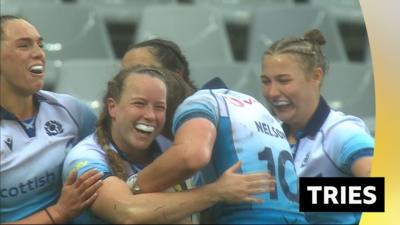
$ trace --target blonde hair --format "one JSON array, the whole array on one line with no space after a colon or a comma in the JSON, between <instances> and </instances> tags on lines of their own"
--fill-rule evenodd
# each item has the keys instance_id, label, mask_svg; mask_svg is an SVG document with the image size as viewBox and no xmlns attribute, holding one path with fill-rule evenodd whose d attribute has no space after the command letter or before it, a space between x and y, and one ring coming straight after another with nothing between
<instances>
[{"instance_id":1,"label":"blonde hair","mask_svg":"<svg viewBox=\"0 0 400 225\"><path fill-rule=\"evenodd\" d=\"M323 70L324 74L328 69L328 63L323 53L322 54L321 46L325 44L326 41L322 33L317 29L312 29L314 30L307 31L302 38L294 37L287 37L274 42L264 54L264 55L283 54L293 54L299 62L303 67L306 72L311 72L314 68L319 67Z\"/></svg>"}]
</instances>

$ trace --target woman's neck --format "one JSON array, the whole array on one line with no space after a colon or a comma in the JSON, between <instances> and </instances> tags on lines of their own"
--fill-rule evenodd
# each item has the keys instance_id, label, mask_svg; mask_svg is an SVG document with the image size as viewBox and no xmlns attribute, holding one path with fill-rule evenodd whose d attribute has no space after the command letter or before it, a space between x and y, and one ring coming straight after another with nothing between
<instances>
[{"instance_id":1,"label":"woman's neck","mask_svg":"<svg viewBox=\"0 0 400 225\"><path fill-rule=\"evenodd\" d=\"M36 111L35 106L33 102L33 95L19 95L14 92L6 90L7 89L3 86L2 85L1 92L1 106L7 110L8 111L12 113L20 120L30 119L31 118L35 115Z\"/></svg>"},{"instance_id":2,"label":"woman's neck","mask_svg":"<svg viewBox=\"0 0 400 225\"><path fill-rule=\"evenodd\" d=\"M129 162L135 164L146 165L152 162L152 160L148 151L147 150L145 151L130 151L128 154L128 158Z\"/></svg>"},{"instance_id":3,"label":"woman's neck","mask_svg":"<svg viewBox=\"0 0 400 225\"><path fill-rule=\"evenodd\" d=\"M308 112L304 114L305 116L296 122L289 123L289 134L288 138L290 143L293 143L291 142L292 140L294 144L295 142L296 144L297 140L296 134L300 131L303 131L306 127L312 118L316 111L318 107L319 103L319 97L312 102L314 102L310 107Z\"/></svg>"},{"instance_id":4,"label":"woman's neck","mask_svg":"<svg viewBox=\"0 0 400 225\"><path fill-rule=\"evenodd\" d=\"M151 157L148 151L146 150L137 150L131 147L127 144L121 139L115 137L119 137L113 129L111 129L111 136L114 144L118 149L118 150L123 152L125 155L129 163L146 165L152 161Z\"/></svg>"}]
</instances>

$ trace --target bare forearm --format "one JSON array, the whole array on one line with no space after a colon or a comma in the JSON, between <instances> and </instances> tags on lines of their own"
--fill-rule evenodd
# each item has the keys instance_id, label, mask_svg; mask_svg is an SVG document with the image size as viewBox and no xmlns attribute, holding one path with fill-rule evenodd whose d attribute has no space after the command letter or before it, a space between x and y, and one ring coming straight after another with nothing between
<instances>
[{"instance_id":1,"label":"bare forearm","mask_svg":"<svg viewBox=\"0 0 400 225\"><path fill-rule=\"evenodd\" d=\"M261 173L249 174L238 174L234 173L240 168L240 163L237 163L225 171L217 181L198 188L183 192L153 193L145 193L133 195L127 184L122 180L114 176L111 176L104 180L103 186L99 190L99 194L91 208L94 213L99 217L112 223L142 224L145 223L176 223L192 214L208 208L218 202L222 201L229 203L252 202L256 203L262 201L253 195L271 191L276 183L270 180L270 175Z\"/></svg>"},{"instance_id":2,"label":"bare forearm","mask_svg":"<svg viewBox=\"0 0 400 225\"><path fill-rule=\"evenodd\" d=\"M157 223L175 223L189 216L194 213L198 212L213 205L220 200L212 186L214 184L184 192L172 193L155 193L141 194L126 196L117 200L115 198L112 204L102 204L102 208L99 212L97 208L91 208L96 214L113 223L134 224ZM104 214L100 212L107 212Z\"/></svg>"},{"instance_id":3,"label":"bare forearm","mask_svg":"<svg viewBox=\"0 0 400 225\"><path fill-rule=\"evenodd\" d=\"M8 224L62 224L67 223L67 217L64 215L59 214L56 210L54 210L55 205L54 205L43 210L39 211L34 214L21 220L13 222L7 223Z\"/></svg>"},{"instance_id":4,"label":"bare forearm","mask_svg":"<svg viewBox=\"0 0 400 225\"><path fill-rule=\"evenodd\" d=\"M193 168L187 163L185 159L178 151L174 152L165 152L161 157L159 157L152 163L139 173L138 178L138 184L142 191L145 193L162 191L172 186L177 184L190 177L196 172L198 168Z\"/></svg>"},{"instance_id":5,"label":"bare forearm","mask_svg":"<svg viewBox=\"0 0 400 225\"><path fill-rule=\"evenodd\" d=\"M176 133L174 144L165 152L152 163L139 173L137 183L143 192L150 192L161 191L183 181L205 166L209 161L211 157L212 151L216 136L216 129L213 123L207 119L201 118L193 118L183 123Z\"/></svg>"}]
</instances>

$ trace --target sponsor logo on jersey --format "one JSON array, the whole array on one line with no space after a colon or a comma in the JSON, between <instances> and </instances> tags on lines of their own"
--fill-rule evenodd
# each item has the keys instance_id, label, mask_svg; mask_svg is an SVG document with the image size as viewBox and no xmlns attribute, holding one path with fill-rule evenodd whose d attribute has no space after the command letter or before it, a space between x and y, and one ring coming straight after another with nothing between
<instances>
[{"instance_id":1,"label":"sponsor logo on jersey","mask_svg":"<svg viewBox=\"0 0 400 225\"><path fill-rule=\"evenodd\" d=\"M88 164L88 161L81 161L77 163L74 168L75 169L77 170L83 167Z\"/></svg>"},{"instance_id":2,"label":"sponsor logo on jersey","mask_svg":"<svg viewBox=\"0 0 400 225\"><path fill-rule=\"evenodd\" d=\"M61 123L58 123L60 122L53 120L51 120L46 122L44 128L46 132L49 136L54 136L58 134L63 133L64 131L62 127Z\"/></svg>"},{"instance_id":3,"label":"sponsor logo on jersey","mask_svg":"<svg viewBox=\"0 0 400 225\"><path fill-rule=\"evenodd\" d=\"M308 152L302 163L300 167L304 167L307 163L309 159L310 155L311 152Z\"/></svg>"},{"instance_id":4,"label":"sponsor logo on jersey","mask_svg":"<svg viewBox=\"0 0 400 225\"><path fill-rule=\"evenodd\" d=\"M6 188L4 188L0 189L0 196L2 199L5 198L18 197L16 196L27 194L33 191L35 191L44 187L55 181L56 181L56 176L54 172L52 172L46 171L46 173L18 183L19 184Z\"/></svg>"},{"instance_id":5,"label":"sponsor logo on jersey","mask_svg":"<svg viewBox=\"0 0 400 225\"><path fill-rule=\"evenodd\" d=\"M8 136L5 136L0 139L3 140L3 143L1 143L0 150L0 159L3 160L6 155L7 154L11 152L12 152L13 145L13 141L12 137Z\"/></svg>"},{"instance_id":6,"label":"sponsor logo on jersey","mask_svg":"<svg viewBox=\"0 0 400 225\"><path fill-rule=\"evenodd\" d=\"M242 99L236 98L232 96L221 94L220 94L223 98L230 102L231 104L236 106L238 107L242 107L255 105L256 104L252 104L257 102L257 100L249 96L245 99Z\"/></svg>"},{"instance_id":7,"label":"sponsor logo on jersey","mask_svg":"<svg viewBox=\"0 0 400 225\"><path fill-rule=\"evenodd\" d=\"M4 141L4 142L8 147L11 152L13 148L13 141L12 137L8 136L7 135L3 141Z\"/></svg>"}]
</instances>

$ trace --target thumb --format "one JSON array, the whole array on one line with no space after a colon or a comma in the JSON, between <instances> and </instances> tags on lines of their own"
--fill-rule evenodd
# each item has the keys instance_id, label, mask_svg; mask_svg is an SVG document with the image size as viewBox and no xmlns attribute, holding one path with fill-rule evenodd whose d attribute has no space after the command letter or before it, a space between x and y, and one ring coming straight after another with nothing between
<instances>
[{"instance_id":1,"label":"thumb","mask_svg":"<svg viewBox=\"0 0 400 225\"><path fill-rule=\"evenodd\" d=\"M240 169L241 165L241 161L236 162L233 166L232 166L225 171L233 173L239 169Z\"/></svg>"},{"instance_id":2,"label":"thumb","mask_svg":"<svg viewBox=\"0 0 400 225\"><path fill-rule=\"evenodd\" d=\"M74 184L75 181L77 177L77 170L75 169L73 169L69 175L65 183L66 185L70 185Z\"/></svg>"}]
</instances>

